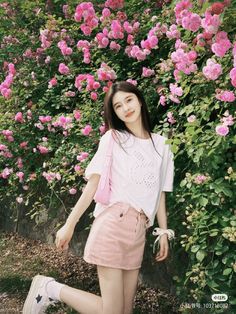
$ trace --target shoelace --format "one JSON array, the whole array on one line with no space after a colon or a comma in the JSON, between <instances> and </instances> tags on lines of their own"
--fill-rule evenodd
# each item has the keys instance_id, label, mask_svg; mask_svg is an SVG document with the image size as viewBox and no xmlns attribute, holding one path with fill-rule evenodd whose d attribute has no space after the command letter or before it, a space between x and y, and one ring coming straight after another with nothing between
<instances>
[{"instance_id":1,"label":"shoelace","mask_svg":"<svg viewBox=\"0 0 236 314\"><path fill-rule=\"evenodd\" d=\"M156 245L158 242L158 248L159 246L159 241L160 237L164 234L167 234L168 238L168 240L171 240L175 238L175 234L174 230L170 229L164 229L156 227L153 231L152 234L157 237L154 242L153 247L153 253L155 253Z\"/></svg>"}]
</instances>

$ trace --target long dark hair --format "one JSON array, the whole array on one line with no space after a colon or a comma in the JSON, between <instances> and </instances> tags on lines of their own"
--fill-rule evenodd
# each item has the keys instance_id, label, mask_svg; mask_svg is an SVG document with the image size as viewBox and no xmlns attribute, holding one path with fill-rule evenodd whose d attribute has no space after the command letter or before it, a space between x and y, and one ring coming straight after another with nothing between
<instances>
[{"instance_id":1,"label":"long dark hair","mask_svg":"<svg viewBox=\"0 0 236 314\"><path fill-rule=\"evenodd\" d=\"M106 129L114 129L120 131L126 131L132 134L132 131L128 129L124 122L118 118L114 110L112 102L114 95L119 91L130 93L132 93L136 95L141 105L141 117L142 125L145 131L147 131L150 137L151 137L151 124L149 115L146 103L144 97L138 88L134 85L128 82L124 81L119 81L121 82L116 82L112 84L105 97L104 102L104 115L105 125Z\"/></svg>"},{"instance_id":2,"label":"long dark hair","mask_svg":"<svg viewBox=\"0 0 236 314\"><path fill-rule=\"evenodd\" d=\"M119 91L130 93L132 93L136 95L141 105L141 116L142 126L149 135L152 141L154 147L157 152L151 133L152 129L148 110L146 102L144 97L141 91L134 85L126 81L120 81L118 82L114 82L111 86L106 95L104 101L104 116L105 126L106 130L112 129L123 132L126 131L129 133L134 135L132 131L128 128L123 121L118 118L114 110L112 101L115 94Z\"/></svg>"}]
</instances>

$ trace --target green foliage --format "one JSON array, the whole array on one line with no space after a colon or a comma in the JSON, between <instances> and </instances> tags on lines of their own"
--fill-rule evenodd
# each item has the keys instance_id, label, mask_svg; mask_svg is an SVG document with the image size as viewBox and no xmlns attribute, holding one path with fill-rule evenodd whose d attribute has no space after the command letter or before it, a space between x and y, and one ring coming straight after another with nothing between
<instances>
[{"instance_id":1,"label":"green foliage","mask_svg":"<svg viewBox=\"0 0 236 314\"><path fill-rule=\"evenodd\" d=\"M102 82L97 101L93 101L83 85L81 92L74 87L75 77L80 74L93 74L97 79L97 70L103 61L115 71L118 80L135 79L144 94L148 104L154 131L168 136L175 156L175 191L168 199L169 215L169 227L176 230L177 238L174 249L176 253L176 273L175 278L179 297L184 301L210 302L212 293L228 293L230 304L235 304L232 288L236 270L235 249L236 222L235 217L235 149L236 139L234 135L235 125L230 126L230 133L225 137L220 137L214 130L227 110L229 114L234 115L233 103L223 102L215 98L216 89L231 90L229 72L232 67L232 53L228 51L223 58L213 57L221 64L223 73L218 80L207 81L202 72L202 68L213 54L209 47L201 47L194 44L196 34L177 26L181 33L181 38L188 46L188 51L195 50L198 54L197 61L198 71L189 75L182 74L179 83L183 91L180 104L168 100L166 106L160 106L158 90L168 97L170 83L176 83L173 75L174 65L170 58L171 53L175 51L175 41L163 35L159 38L158 48L152 50L145 60L141 61L128 57L125 52L126 38L117 40L121 47L119 52L100 48L93 42L91 50L91 64L83 64L83 54L75 47L78 40L92 40L97 32L103 31L100 26L93 30L91 37L85 36L79 28L81 24L74 21L73 17L76 5L83 1L70 1L68 10L69 18L65 19L62 10L63 1L11 1L9 3L8 17L1 19L0 32L0 65L3 70L0 74L0 82L5 80L4 62L14 62L17 72L13 85L11 98L7 99L0 97L0 124L2 130L11 130L14 134L14 141L9 143L0 135L1 143L7 145L14 158L7 159L0 155L1 171L6 167L14 170L8 180L1 179L0 200L10 207L8 215L14 218L23 205L16 202L16 197L22 197L26 214L40 224L55 216L60 205L67 209L75 203L75 196L69 194L68 190L74 186L80 191L84 184L84 171L97 146L100 135L99 128L103 121L102 112L102 104L104 96L102 89L106 84ZM137 45L142 40L147 38L148 31L158 22L168 27L175 22L174 12L175 0L159 9L156 5L156 1L133 1L125 1L124 10L129 21L136 20L140 21L140 28L135 39ZM36 125L39 121L39 116L52 116L54 122L63 115L72 118L71 126L66 137L63 128L55 128L55 132L49 132L46 123L41 131ZM231 5L221 16L222 21L221 30L226 30L232 43L235 38L235 11ZM54 35L48 48L41 51L40 30L50 30ZM63 56L57 46L58 41L67 37L68 45L74 50L70 56ZM16 174L18 157L23 159L24 183L20 184ZM90 157L80 164L81 168L79 172L74 172L74 166L79 163L75 157L82 152L88 152ZM42 175L45 171L59 174L61 179L47 182ZM58 68L59 63L65 63L70 69L70 75L59 75ZM194 5L195 12L203 14L210 4L207 0L202 8L197 1ZM150 77L142 77L142 67L147 67L155 70L155 75ZM93 129L89 136L84 136L80 131L89 123ZM23 112L24 123L14 122L14 116L19 111ZM49 149L49 154L41 155L37 149L37 145L43 145ZM99 17L101 17L101 1L92 1ZM167 118L167 112L172 112L177 122L171 125ZM48 83L54 76L57 80L57 86L48 88ZM73 110L80 110L81 120L73 119ZM30 49L34 57L24 57L26 49ZM65 97L67 91L75 91L75 97ZM27 150L18 145L24 141L28 141ZM115 19L117 11L112 9L111 19ZM10 43L5 40L9 35L15 38ZM195 121L190 122L186 119L195 114ZM0 6L0 13L3 17L6 11ZM44 63L48 55L52 60L48 63ZM28 118L27 110L31 110L32 117ZM47 136L47 142L42 141ZM218 313L216 309L211 313Z\"/></svg>"}]
</instances>

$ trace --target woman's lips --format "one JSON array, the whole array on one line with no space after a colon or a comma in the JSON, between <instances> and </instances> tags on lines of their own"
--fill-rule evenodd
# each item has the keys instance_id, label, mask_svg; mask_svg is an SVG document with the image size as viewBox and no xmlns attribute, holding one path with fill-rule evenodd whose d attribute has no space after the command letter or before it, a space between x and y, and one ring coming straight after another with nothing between
<instances>
[{"instance_id":1,"label":"woman's lips","mask_svg":"<svg viewBox=\"0 0 236 314\"><path fill-rule=\"evenodd\" d=\"M130 112L125 115L125 117L130 117L134 112L135 111L131 112Z\"/></svg>"}]
</instances>

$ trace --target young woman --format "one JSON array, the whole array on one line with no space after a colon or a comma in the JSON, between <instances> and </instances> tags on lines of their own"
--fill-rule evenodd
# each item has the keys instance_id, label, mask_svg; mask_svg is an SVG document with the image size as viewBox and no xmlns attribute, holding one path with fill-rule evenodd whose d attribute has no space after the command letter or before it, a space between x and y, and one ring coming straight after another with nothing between
<instances>
[{"instance_id":1,"label":"young woman","mask_svg":"<svg viewBox=\"0 0 236 314\"><path fill-rule=\"evenodd\" d=\"M101 138L98 149L85 171L85 176L88 181L83 192L64 225L57 233L55 242L58 249L67 250L76 225L83 214L93 200L103 168L105 156L109 145L113 140L111 178L111 192L108 206L97 202L94 213L95 218L85 247L84 256L85 261L97 265L98 275L101 293L101 297L57 282L52 278L39 275L35 276L23 309L23 314L33 314L42 313L52 300L62 301L80 313L89 314L128 314L132 313L134 299L136 292L139 272L143 257L146 229L153 225L155 216L161 229L160 249L156 256L156 261L163 261L169 254L165 192L172 191L173 179L173 158L169 145L165 144L166 138L152 132L146 103L142 94L135 86L127 82L115 82L105 96L104 107L105 123L108 130Z\"/></svg>"}]
</instances>

